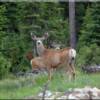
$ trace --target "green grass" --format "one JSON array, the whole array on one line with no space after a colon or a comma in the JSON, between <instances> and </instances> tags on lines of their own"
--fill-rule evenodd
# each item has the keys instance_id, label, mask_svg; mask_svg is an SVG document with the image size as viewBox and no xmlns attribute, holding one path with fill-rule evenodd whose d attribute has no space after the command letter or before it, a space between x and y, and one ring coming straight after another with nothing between
<instances>
[{"instance_id":1,"label":"green grass","mask_svg":"<svg viewBox=\"0 0 100 100\"><path fill-rule=\"evenodd\" d=\"M40 74L34 77L27 77L23 78L23 77L11 79L5 79L0 81L0 99L20 99L30 96L35 95L41 91L42 91L42 89L47 80L48 76L44 74ZM50 82L48 86L49 90L54 91L66 91L70 88L82 87L87 86L97 87L100 88L100 75L99 73L95 74L86 74L79 71L77 71L77 73L76 80L74 81L69 82L68 80L68 76L62 72L56 71L58 72L54 73L53 78Z\"/></svg>"},{"instance_id":2,"label":"green grass","mask_svg":"<svg viewBox=\"0 0 100 100\"><path fill-rule=\"evenodd\" d=\"M88 74L77 72L76 80L74 81L69 82L68 79L68 78L64 73L64 77L60 77L62 76L58 74L60 73L56 73L56 75L54 75L54 78L50 84L50 89L54 91L65 91L69 89L70 88L82 87L87 86L95 87L95 86L99 88L100 88L100 82L99 77L100 79L100 74L99 73L97 74Z\"/></svg>"}]
</instances>

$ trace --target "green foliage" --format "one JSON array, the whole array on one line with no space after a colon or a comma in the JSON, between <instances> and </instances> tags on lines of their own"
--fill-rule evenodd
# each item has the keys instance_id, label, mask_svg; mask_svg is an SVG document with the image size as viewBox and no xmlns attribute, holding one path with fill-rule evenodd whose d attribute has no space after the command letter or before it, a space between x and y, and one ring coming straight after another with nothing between
<instances>
[{"instance_id":1,"label":"green foliage","mask_svg":"<svg viewBox=\"0 0 100 100\"><path fill-rule=\"evenodd\" d=\"M99 29L100 23L99 19L100 20L99 16L100 14L99 8L100 6L98 3L94 3L94 5L93 3L91 9L89 6L87 9L86 14L84 18L84 21L82 27L80 31L80 35L81 33L79 40L79 45L85 45L89 46L91 44L95 43L100 46L100 41L99 40L100 36L99 31L100 33L100 27Z\"/></svg>"},{"instance_id":2,"label":"green foliage","mask_svg":"<svg viewBox=\"0 0 100 100\"><path fill-rule=\"evenodd\" d=\"M100 49L100 30L99 25L100 27L100 20L99 22L100 18L100 13L99 9L100 5L97 3L93 3L90 8L89 5L86 11L86 15L85 15L81 30L80 29L80 34L78 44L78 49L79 53L77 57L78 61L77 59L77 65L80 66L89 65L96 64L100 64L100 51L99 53Z\"/></svg>"},{"instance_id":3,"label":"green foliage","mask_svg":"<svg viewBox=\"0 0 100 100\"><path fill-rule=\"evenodd\" d=\"M4 5L0 5L0 31L4 31L4 28L6 28L7 19L6 14L6 6Z\"/></svg>"},{"instance_id":4,"label":"green foliage","mask_svg":"<svg viewBox=\"0 0 100 100\"><path fill-rule=\"evenodd\" d=\"M44 86L47 81L47 75L44 75L42 72L42 75L40 74L33 78L33 76L31 77L24 77L26 78L22 77L13 79L9 79L1 80L0 83L0 99L24 99L26 97L34 96L41 92L42 91ZM77 88L82 88L86 86L88 86L100 88L100 82L99 77L100 79L100 74L85 74L77 70L76 74L77 74L76 80L73 82L74 81L69 82L68 80L68 76L64 73L60 71L56 72L53 74L53 78L50 82L48 86L48 88L50 91L57 92L64 92L70 89ZM63 76L63 77L61 76L62 74Z\"/></svg>"},{"instance_id":5,"label":"green foliage","mask_svg":"<svg viewBox=\"0 0 100 100\"><path fill-rule=\"evenodd\" d=\"M10 98L14 99L17 98L15 99L20 99L26 96L31 94L32 96L32 94L37 92L39 90L37 86L35 89L35 85L33 76L31 77L22 77L16 78L10 79L12 78L8 79L5 79L0 81L0 99L12 99Z\"/></svg>"},{"instance_id":6,"label":"green foliage","mask_svg":"<svg viewBox=\"0 0 100 100\"><path fill-rule=\"evenodd\" d=\"M95 65L95 64L99 65L100 59L100 51L99 53L100 49L96 44L93 44L89 46L82 46L84 47L80 48L79 53L78 53L76 62L78 67L81 67L87 65Z\"/></svg>"},{"instance_id":7,"label":"green foliage","mask_svg":"<svg viewBox=\"0 0 100 100\"><path fill-rule=\"evenodd\" d=\"M4 80L0 82L0 90L2 91L7 89L8 90L16 90L17 88L21 88L26 86L29 87L33 85L34 84L34 80L33 82L34 78L32 77L19 77L17 80L16 76L14 80L14 78L12 79L4 79ZM13 80L13 81L12 82L12 80Z\"/></svg>"},{"instance_id":8,"label":"green foliage","mask_svg":"<svg viewBox=\"0 0 100 100\"><path fill-rule=\"evenodd\" d=\"M4 78L5 76L6 78L9 73L9 70L11 66L11 64L9 60L10 59L6 59L0 52L0 79Z\"/></svg>"},{"instance_id":9,"label":"green foliage","mask_svg":"<svg viewBox=\"0 0 100 100\"><path fill-rule=\"evenodd\" d=\"M1 10L0 8L0 47L2 54L2 56L6 57L6 59L10 59L11 66L10 71L14 73L21 71L25 71L29 69L30 66L29 65L30 62L26 59L26 54L32 50L34 46L33 44L32 46L32 41L30 35L30 33L31 31L38 36L42 36L43 33L48 31L50 36L49 39L51 41L60 41L60 42L68 44L68 22L64 17L64 6L61 6L63 5L59 3L37 2L32 2L34 3L27 2L29 3L23 2L18 3L10 2L5 2L7 3L2 3L0 6ZM67 36L67 41L66 39Z\"/></svg>"},{"instance_id":10,"label":"green foliage","mask_svg":"<svg viewBox=\"0 0 100 100\"><path fill-rule=\"evenodd\" d=\"M49 34L48 42L50 42L54 41L58 43L60 43L64 46L69 46L70 37L69 36L68 14L68 3L63 4L65 3L57 2L56 3L50 2L19 2L0 2L0 49L1 55L2 55L0 59L3 59L3 63L2 66L4 66L4 64L7 64L7 60L10 64L10 66L6 71L15 73L21 71L25 71L29 69L30 67L30 63L26 58L26 54L32 50L34 46L34 44L32 44L32 40L30 36L31 31L38 36L42 36L44 32L48 32ZM100 19L99 14L100 16L100 9L99 11L100 5L97 3L88 4L91 5L87 7L88 3L87 4L81 3L77 3L76 6L76 30L80 31L78 35L77 33L78 41L78 45L77 49L79 52L77 57L78 59L77 62L78 66L80 66L86 64L98 64L100 61L98 56L100 55L99 51L100 45L100 23ZM95 52L96 51L94 55L92 53L95 48ZM92 59L92 63L90 63L90 59ZM80 60L78 57L82 58ZM1 68L1 69L5 70L2 68ZM86 8L86 13L85 11Z\"/></svg>"},{"instance_id":11,"label":"green foliage","mask_svg":"<svg viewBox=\"0 0 100 100\"><path fill-rule=\"evenodd\" d=\"M88 45L88 47L93 39L91 41L91 37L93 34L93 30L91 29L95 26L93 26L94 24L93 20L91 16L91 9L89 8L87 8L86 14L84 18L84 22L83 23L81 31L80 29L80 34L81 34L79 38L80 43L79 41L79 47L83 45Z\"/></svg>"}]
</instances>

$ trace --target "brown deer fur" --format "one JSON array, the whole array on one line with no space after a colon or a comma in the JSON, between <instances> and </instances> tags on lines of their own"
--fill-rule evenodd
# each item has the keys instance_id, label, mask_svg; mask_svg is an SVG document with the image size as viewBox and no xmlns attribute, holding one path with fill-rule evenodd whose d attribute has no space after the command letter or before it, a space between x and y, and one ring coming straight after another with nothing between
<instances>
[{"instance_id":1,"label":"brown deer fur","mask_svg":"<svg viewBox=\"0 0 100 100\"><path fill-rule=\"evenodd\" d=\"M33 60L33 53L34 52L30 51L26 53L26 57L28 61L29 59L29 62L32 58Z\"/></svg>"},{"instance_id":2,"label":"brown deer fur","mask_svg":"<svg viewBox=\"0 0 100 100\"><path fill-rule=\"evenodd\" d=\"M31 60L32 67L33 71L35 69L46 69L48 72L49 77L48 75L49 79L48 77L49 81L51 78L51 73L52 69L57 68L61 65L64 65L62 64L66 65L66 71L68 71L70 75L74 78L75 78L75 69L73 64L72 59L69 54L69 51L73 49L71 48L67 48L59 50L45 49L44 54L40 57L36 57Z\"/></svg>"},{"instance_id":3,"label":"brown deer fur","mask_svg":"<svg viewBox=\"0 0 100 100\"><path fill-rule=\"evenodd\" d=\"M40 38L35 36L34 34L33 37L31 33L32 39L36 41L36 46L39 56L40 57L36 57L31 60L32 69L34 70L35 69L46 69L48 71L49 79L51 79L51 73L52 69L58 68L60 65L64 65L66 67L66 71L70 74L68 75L74 78L75 78L75 72L74 61L76 56L76 52L75 49L68 47L70 48L66 48L57 50L53 49L49 49L45 48L43 43L42 40L46 39L48 37L48 33L44 33L46 34L44 36Z\"/></svg>"}]
</instances>

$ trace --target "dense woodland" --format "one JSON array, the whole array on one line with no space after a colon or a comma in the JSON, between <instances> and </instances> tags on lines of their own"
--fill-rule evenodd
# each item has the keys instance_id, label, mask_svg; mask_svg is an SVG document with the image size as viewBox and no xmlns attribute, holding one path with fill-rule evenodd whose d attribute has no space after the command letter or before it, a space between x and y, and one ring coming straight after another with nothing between
<instances>
[{"instance_id":1,"label":"dense woodland","mask_svg":"<svg viewBox=\"0 0 100 100\"><path fill-rule=\"evenodd\" d=\"M0 2L0 78L4 78L5 77L10 75L8 74L14 74L20 71L26 71L30 69L31 69L30 62L26 57L26 56L28 52L33 50L34 46L34 44L29 33L32 32L38 36L43 36L44 32L48 32L49 36L48 41L45 41L45 45L48 47L52 41L62 44L63 49L65 47L71 46L69 44L70 39L69 28L68 2L60 2L56 3L50 2L14 2ZM76 67L80 68L85 65L91 65L100 64L100 3L81 2L77 2L76 4L75 2L75 9L76 11L75 16L76 28L77 40L77 44L76 48L77 52Z\"/></svg>"}]
</instances>

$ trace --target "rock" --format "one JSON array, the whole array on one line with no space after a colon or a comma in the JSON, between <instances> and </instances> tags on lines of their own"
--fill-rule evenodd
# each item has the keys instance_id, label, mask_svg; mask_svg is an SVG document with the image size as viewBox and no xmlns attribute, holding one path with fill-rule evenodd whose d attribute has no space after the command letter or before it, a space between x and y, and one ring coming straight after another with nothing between
<instances>
[{"instance_id":1,"label":"rock","mask_svg":"<svg viewBox=\"0 0 100 100\"><path fill-rule=\"evenodd\" d=\"M91 73L100 72L100 65L97 65L93 66L84 66L83 65L82 70L87 73Z\"/></svg>"},{"instance_id":2,"label":"rock","mask_svg":"<svg viewBox=\"0 0 100 100\"><path fill-rule=\"evenodd\" d=\"M80 93L76 94L76 98L77 97L81 99L89 99L89 94L85 93Z\"/></svg>"},{"instance_id":3,"label":"rock","mask_svg":"<svg viewBox=\"0 0 100 100\"><path fill-rule=\"evenodd\" d=\"M63 99L63 100L67 99L67 98L66 94L64 97L64 95L55 99L61 99L59 100Z\"/></svg>"},{"instance_id":4,"label":"rock","mask_svg":"<svg viewBox=\"0 0 100 100\"><path fill-rule=\"evenodd\" d=\"M85 93L87 93L92 90L92 88L88 86L87 86L81 90Z\"/></svg>"},{"instance_id":5,"label":"rock","mask_svg":"<svg viewBox=\"0 0 100 100\"><path fill-rule=\"evenodd\" d=\"M48 97L52 95L52 93L51 92L47 90L45 94L46 97Z\"/></svg>"},{"instance_id":6,"label":"rock","mask_svg":"<svg viewBox=\"0 0 100 100\"><path fill-rule=\"evenodd\" d=\"M52 93L48 90L46 90L45 93L45 97L48 97L52 95ZM43 96L43 92L41 92L41 94L40 92L38 96L41 97Z\"/></svg>"},{"instance_id":7,"label":"rock","mask_svg":"<svg viewBox=\"0 0 100 100\"><path fill-rule=\"evenodd\" d=\"M96 88L91 89L91 93L92 99L100 99L100 90L95 87Z\"/></svg>"},{"instance_id":8,"label":"rock","mask_svg":"<svg viewBox=\"0 0 100 100\"><path fill-rule=\"evenodd\" d=\"M52 96L49 97L55 99L56 98L60 96L61 96L62 93L60 92L55 92L55 94L54 92Z\"/></svg>"},{"instance_id":9,"label":"rock","mask_svg":"<svg viewBox=\"0 0 100 100\"><path fill-rule=\"evenodd\" d=\"M70 93L67 99L71 100L74 99L78 99L75 95L71 94Z\"/></svg>"},{"instance_id":10,"label":"rock","mask_svg":"<svg viewBox=\"0 0 100 100\"><path fill-rule=\"evenodd\" d=\"M99 89L95 87L93 88L89 86L85 86L87 87L82 88L68 89L71 91L61 92L52 92L48 90L46 91L45 96L45 100L50 99L70 99L68 100L73 99L79 100L82 99L100 99L100 89ZM39 95L39 98L41 98L43 97L43 93L39 93L38 97Z\"/></svg>"},{"instance_id":11,"label":"rock","mask_svg":"<svg viewBox=\"0 0 100 100\"><path fill-rule=\"evenodd\" d=\"M83 93L83 90L80 88L76 88L73 90L74 92Z\"/></svg>"}]
</instances>

